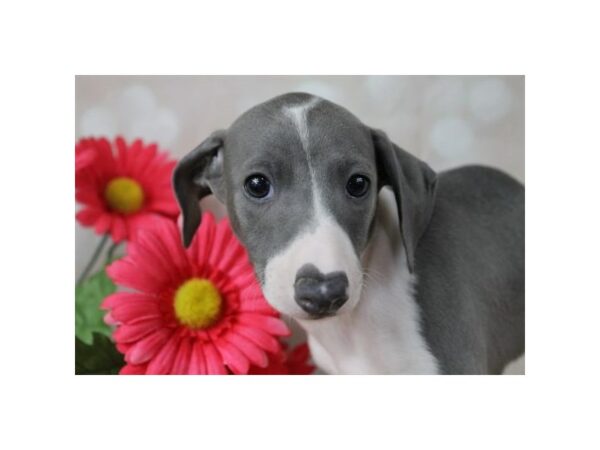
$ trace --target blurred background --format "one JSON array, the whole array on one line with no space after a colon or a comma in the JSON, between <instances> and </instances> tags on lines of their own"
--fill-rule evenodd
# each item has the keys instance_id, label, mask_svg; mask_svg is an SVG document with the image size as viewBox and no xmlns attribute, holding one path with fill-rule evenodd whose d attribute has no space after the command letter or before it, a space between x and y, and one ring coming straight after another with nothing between
<instances>
[{"instance_id":1,"label":"blurred background","mask_svg":"<svg viewBox=\"0 0 600 450\"><path fill-rule=\"evenodd\" d=\"M179 159L215 130L228 127L239 115L251 107L272 97L289 91L301 91L318 95L346 107L366 124L386 131L395 143L424 160L438 171L465 164L478 163L499 168L524 182L524 76L77 76L75 81L76 95L76 137L122 135L128 139L141 138L146 141L154 141ZM82 271L99 238L90 230L76 226L76 272Z\"/></svg>"},{"instance_id":2,"label":"blurred background","mask_svg":"<svg viewBox=\"0 0 600 450\"><path fill-rule=\"evenodd\" d=\"M488 165L501 169L523 182L525 170L524 163L525 113L524 98L525 82L523 76L77 76L75 80L76 106L76 137L103 136L110 138L120 134L128 140L140 138L147 142L154 141L178 159L182 157L216 129L226 128L241 114L254 105L286 92L299 91L315 94L346 107L367 125L384 130L396 144L427 162L436 171L473 163ZM100 239L93 231L76 225L76 273L81 272ZM221 216L224 212L215 200L207 199L208 207Z\"/></svg>"}]
</instances>

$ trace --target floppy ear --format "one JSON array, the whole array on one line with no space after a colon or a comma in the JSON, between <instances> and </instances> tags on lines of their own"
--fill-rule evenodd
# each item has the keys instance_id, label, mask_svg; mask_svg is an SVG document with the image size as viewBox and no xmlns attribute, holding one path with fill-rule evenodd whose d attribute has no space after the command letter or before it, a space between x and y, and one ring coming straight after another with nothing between
<instances>
[{"instance_id":1,"label":"floppy ear","mask_svg":"<svg viewBox=\"0 0 600 450\"><path fill-rule=\"evenodd\" d=\"M221 201L225 199L224 184L222 178L223 171L222 166L222 151L226 131L220 130L215 132L181 160L174 171L173 182L175 194L183 214L183 239L185 247L189 246L201 220L201 212L199 204L199 200L212 193Z\"/></svg>"},{"instance_id":2,"label":"floppy ear","mask_svg":"<svg viewBox=\"0 0 600 450\"><path fill-rule=\"evenodd\" d=\"M385 133L379 130L371 130L375 150L379 179L379 188L389 184L394 193L398 212L401 235L406 254L409 271L413 273L415 265L415 251L419 241L429 223L433 210L434 205L437 179L436 174L429 166L391 142Z\"/></svg>"}]
</instances>

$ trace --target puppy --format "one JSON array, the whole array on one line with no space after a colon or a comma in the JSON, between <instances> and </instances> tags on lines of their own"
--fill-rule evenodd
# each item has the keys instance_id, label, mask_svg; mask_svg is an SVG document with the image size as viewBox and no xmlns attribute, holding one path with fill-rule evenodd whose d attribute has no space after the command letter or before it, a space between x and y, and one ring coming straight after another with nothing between
<instances>
[{"instance_id":1,"label":"puppy","mask_svg":"<svg viewBox=\"0 0 600 450\"><path fill-rule=\"evenodd\" d=\"M342 107L310 94L292 93L277 97L247 111L226 130L215 132L182 160L174 173L174 187L183 215L183 238L188 246L202 218L198 200L212 193L226 205L234 231L246 247L268 302L282 313L295 318L306 331L315 364L330 374L495 374L524 352L524 187L515 180L494 169L474 165L436 174L429 166L392 143L382 131L369 128Z\"/></svg>"}]
</instances>

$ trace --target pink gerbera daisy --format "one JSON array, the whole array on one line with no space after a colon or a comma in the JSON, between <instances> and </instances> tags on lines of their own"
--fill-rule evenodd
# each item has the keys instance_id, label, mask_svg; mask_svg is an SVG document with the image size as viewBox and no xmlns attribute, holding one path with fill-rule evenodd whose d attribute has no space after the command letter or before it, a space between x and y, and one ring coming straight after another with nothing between
<instances>
[{"instance_id":1,"label":"pink gerbera daisy","mask_svg":"<svg viewBox=\"0 0 600 450\"><path fill-rule=\"evenodd\" d=\"M200 226L189 248L184 249L179 230L174 222L165 220L155 223L153 227L143 231L127 246L127 256L108 267L107 272L114 282L137 292L118 292L106 298L101 307L110 310L106 321L117 325L113 336L119 349L125 356L126 366L120 371L124 374L247 374L251 366L266 367L269 363L268 352L276 358L283 350L276 336L289 335L289 329L267 303L257 282L245 250L235 237L226 218L217 224L211 214L205 213Z\"/></svg>"},{"instance_id":2,"label":"pink gerbera daisy","mask_svg":"<svg viewBox=\"0 0 600 450\"><path fill-rule=\"evenodd\" d=\"M110 233L114 242L130 239L140 229L159 216L175 219L178 213L178 207L171 188L171 178L176 162L168 157L167 153L158 151L156 144L146 145L139 139L129 145L119 136L113 143L104 138L96 139L92 138L80 140L76 147L76 199L84 206L77 214L78 221L85 226L93 226L98 234Z\"/></svg>"}]
</instances>

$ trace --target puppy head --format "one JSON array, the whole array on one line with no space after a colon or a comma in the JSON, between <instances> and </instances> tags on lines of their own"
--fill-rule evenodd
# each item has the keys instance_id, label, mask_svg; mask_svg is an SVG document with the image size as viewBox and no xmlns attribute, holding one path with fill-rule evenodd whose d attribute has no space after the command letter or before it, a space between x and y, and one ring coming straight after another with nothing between
<instances>
[{"instance_id":1,"label":"puppy head","mask_svg":"<svg viewBox=\"0 0 600 450\"><path fill-rule=\"evenodd\" d=\"M244 114L226 131L215 132L181 161L174 174L175 191L184 215L184 241L187 246L200 222L199 199L212 192L226 205L234 230L247 249L268 301L281 312L300 319L315 319L353 310L360 298L363 274L360 257L367 244L374 217L378 191L384 185L390 185L396 196L403 240L410 269L414 267L414 249L431 215L436 175L426 165L391 143L384 133L368 128L346 110L328 101L306 94L286 94L255 107Z\"/></svg>"}]
</instances>

